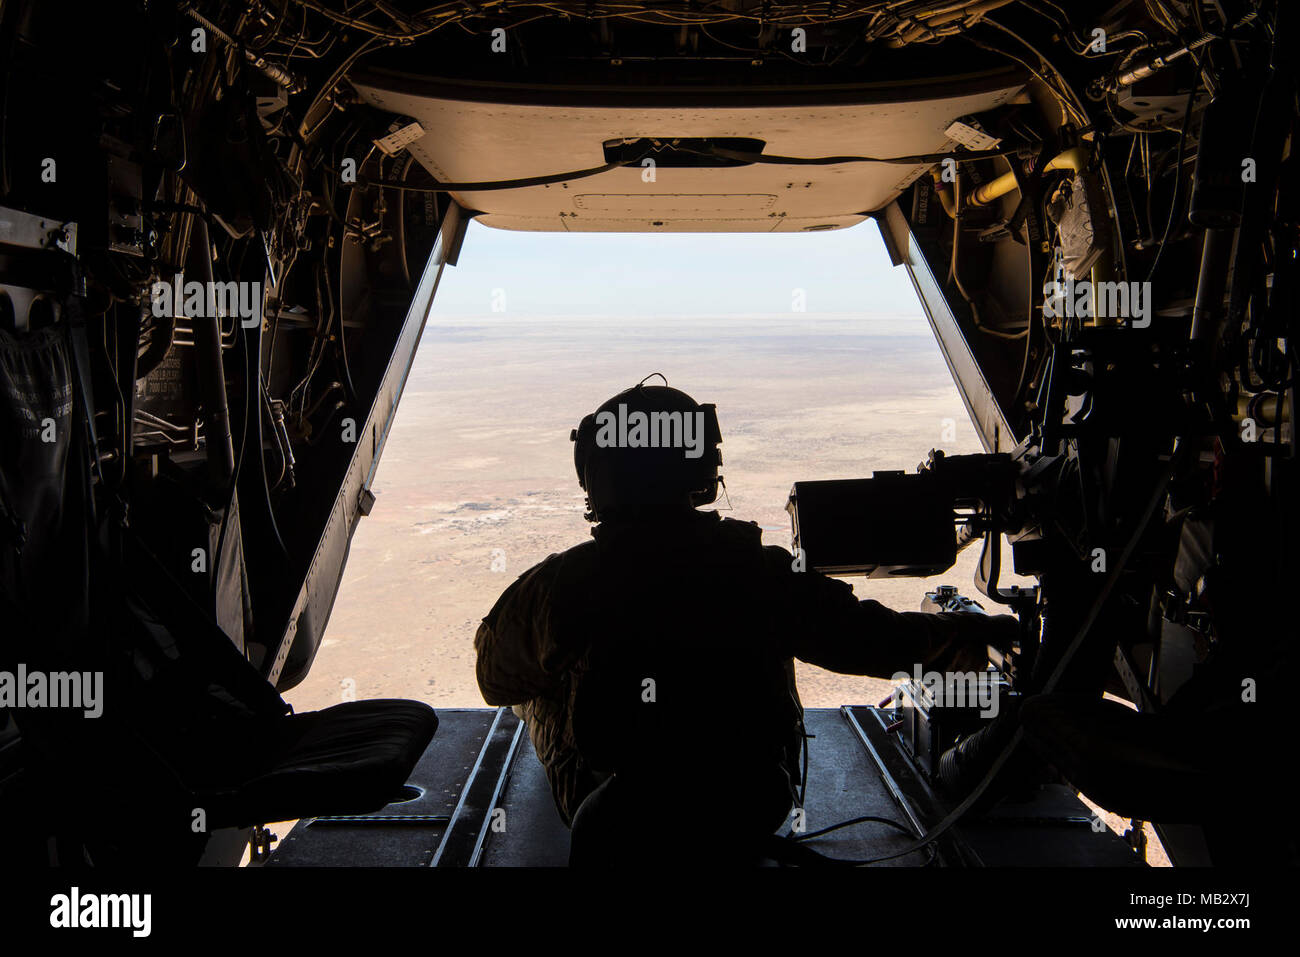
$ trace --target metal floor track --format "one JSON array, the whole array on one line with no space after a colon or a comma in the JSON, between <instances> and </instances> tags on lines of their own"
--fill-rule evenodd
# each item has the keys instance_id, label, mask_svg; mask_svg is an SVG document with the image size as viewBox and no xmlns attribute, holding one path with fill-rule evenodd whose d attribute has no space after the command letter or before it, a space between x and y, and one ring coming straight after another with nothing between
<instances>
[{"instance_id":1,"label":"metal floor track","mask_svg":"<svg viewBox=\"0 0 1300 957\"><path fill-rule=\"evenodd\" d=\"M568 855L568 831L556 811L549 787L522 722L506 709L441 709L438 732L413 772L404 798L370 815L299 820L276 848L267 866L565 866ZM946 808L890 734L891 713L868 707L808 710L809 780L802 824L806 833L861 816L885 817L908 829L908 833L875 823L858 824L809 841L807 845L828 856L859 860L893 854L942 817ZM881 866L995 866L1022 865L1132 866L1140 863L1126 844L1111 832L1097 833L1090 827L1091 813L1067 787L1048 787L1027 804L1003 804L983 818L965 822L936 844L934 853L922 850L885 862ZM700 802L698 818L682 822L708 841L708 802ZM737 727L731 723L701 732L722 747ZM727 795L718 808L744 795Z\"/></svg>"}]
</instances>

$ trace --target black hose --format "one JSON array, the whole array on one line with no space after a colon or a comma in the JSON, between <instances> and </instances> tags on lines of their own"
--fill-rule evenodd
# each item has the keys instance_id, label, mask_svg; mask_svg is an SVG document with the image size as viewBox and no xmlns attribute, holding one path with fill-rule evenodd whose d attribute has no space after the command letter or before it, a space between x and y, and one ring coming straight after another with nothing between
<instances>
[{"instance_id":1,"label":"black hose","mask_svg":"<svg viewBox=\"0 0 1300 957\"><path fill-rule=\"evenodd\" d=\"M1185 144L1196 94L1199 88L1199 82L1194 82L1188 96L1178 144L1174 172L1174 191L1169 214L1157 252L1146 278L1147 283L1151 282L1158 268L1175 219L1180 211L1182 176L1182 162Z\"/></svg>"},{"instance_id":2,"label":"black hose","mask_svg":"<svg viewBox=\"0 0 1300 957\"><path fill-rule=\"evenodd\" d=\"M175 328L175 318L169 315L160 317L154 317L149 344L144 353L138 356L135 380L139 381L147 377L166 357L172 347ZM141 306L142 314L149 311L149 305Z\"/></svg>"},{"instance_id":3,"label":"black hose","mask_svg":"<svg viewBox=\"0 0 1300 957\"><path fill-rule=\"evenodd\" d=\"M214 487L220 487L234 478L235 462L221 342L220 320L214 307L212 261L206 220L200 217L195 220L188 256L189 265L209 292L205 296L204 316L192 317L197 375L204 406L205 444ZM173 312L181 308L179 303L173 303Z\"/></svg>"}]
</instances>

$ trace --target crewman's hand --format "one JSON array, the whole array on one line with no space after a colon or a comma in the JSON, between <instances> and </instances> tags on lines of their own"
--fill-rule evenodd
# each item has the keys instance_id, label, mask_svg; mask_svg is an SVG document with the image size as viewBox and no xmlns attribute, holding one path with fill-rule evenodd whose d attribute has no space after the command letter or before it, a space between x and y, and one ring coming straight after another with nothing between
<instances>
[{"instance_id":1,"label":"crewman's hand","mask_svg":"<svg viewBox=\"0 0 1300 957\"><path fill-rule=\"evenodd\" d=\"M1020 622L1016 616L1008 614L987 616L988 627L987 632L983 639L986 645L991 645L1004 652L1009 651L1020 639Z\"/></svg>"},{"instance_id":2,"label":"crewman's hand","mask_svg":"<svg viewBox=\"0 0 1300 957\"><path fill-rule=\"evenodd\" d=\"M1018 619L1011 614L987 615L968 613L960 616L962 627L958 640L952 647L951 656L946 663L948 668L955 671L982 671L989 665L988 649L990 645L1002 651L1008 651L1019 639L1020 627Z\"/></svg>"},{"instance_id":3,"label":"crewman's hand","mask_svg":"<svg viewBox=\"0 0 1300 957\"><path fill-rule=\"evenodd\" d=\"M990 645L1003 651L1009 650L1019 639L1020 625L1016 616L1006 614L992 615L973 613L949 613L941 616L953 623L952 637L943 652L931 658L930 667L939 671L970 672L983 671L989 664L988 649Z\"/></svg>"}]
</instances>

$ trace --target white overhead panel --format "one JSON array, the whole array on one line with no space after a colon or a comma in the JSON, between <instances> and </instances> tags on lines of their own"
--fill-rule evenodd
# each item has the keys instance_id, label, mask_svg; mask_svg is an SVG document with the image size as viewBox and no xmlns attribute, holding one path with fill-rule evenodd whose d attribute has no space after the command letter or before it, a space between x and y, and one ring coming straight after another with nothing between
<instances>
[{"instance_id":1,"label":"white overhead panel","mask_svg":"<svg viewBox=\"0 0 1300 957\"><path fill-rule=\"evenodd\" d=\"M356 84L361 95L375 107L416 120L426 133L406 146L414 156L440 183L476 183L519 179L598 167L609 161L604 144L619 140L690 138L757 140L767 155L806 157L854 155L884 157L942 152L955 146L945 133L956 119L1009 103L1021 90L1003 77L991 89L989 82L957 84L963 95L919 98L900 92L882 102L877 91L864 102L762 105L758 94L717 105L646 105L644 92L620 106L617 91L605 93L599 105L584 105L568 92L561 106L544 102L546 94L533 88L523 102L509 102L511 90L494 91L490 102L482 89L441 87L428 80L418 92L410 79L372 74ZM454 198L487 225L511 230L585 232L802 232L850 226L892 202L927 167L877 163L854 163L826 166L763 164L713 167L657 166L652 178L641 165L621 167L578 180L515 189L454 193Z\"/></svg>"}]
</instances>

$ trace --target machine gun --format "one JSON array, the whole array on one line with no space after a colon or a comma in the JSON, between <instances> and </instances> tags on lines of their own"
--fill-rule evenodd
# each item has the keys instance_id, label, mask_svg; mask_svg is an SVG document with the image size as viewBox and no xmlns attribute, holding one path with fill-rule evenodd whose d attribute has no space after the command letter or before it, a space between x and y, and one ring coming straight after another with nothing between
<instances>
[{"instance_id":1,"label":"machine gun","mask_svg":"<svg viewBox=\"0 0 1300 957\"><path fill-rule=\"evenodd\" d=\"M1021 463L1010 453L950 455L934 449L913 475L899 470L874 472L870 478L795 482L786 505L792 521L792 548L806 567L832 576L921 577L936 575L952 567L959 551L981 538L985 545L976 582L983 595L1021 615L1037 606L1037 590L1016 586L1000 588L1001 536L1007 534L1032 539L1033 526L1022 496Z\"/></svg>"},{"instance_id":2,"label":"machine gun","mask_svg":"<svg viewBox=\"0 0 1300 957\"><path fill-rule=\"evenodd\" d=\"M934 449L913 475L897 470L874 472L870 478L795 482L786 505L792 520L793 546L809 568L831 575L863 575L871 578L934 575L953 567L958 551L983 534L1018 530L1020 522L1011 514L1019 468L1009 453L950 455Z\"/></svg>"},{"instance_id":3,"label":"machine gun","mask_svg":"<svg viewBox=\"0 0 1300 957\"><path fill-rule=\"evenodd\" d=\"M883 705L895 710L901 740L917 765L927 774L935 774L940 756L963 736L979 730L1015 695L1018 678L1031 673L1040 628L1038 587L999 587L1001 535L1026 533L1029 524L1019 495L1021 466L1010 453L950 455L934 449L914 474L882 470L865 479L796 482L786 505L792 521L793 549L809 569L836 576L861 575L870 578L932 576L951 569L960 550L981 538L985 545L975 583L986 596L1017 614L1022 626L1020 642L1006 650L989 646L989 668L984 672L960 676L917 673L902 681ZM932 613L988 614L981 604L960 594L956 586L942 585L925 595L920 610Z\"/></svg>"}]
</instances>

